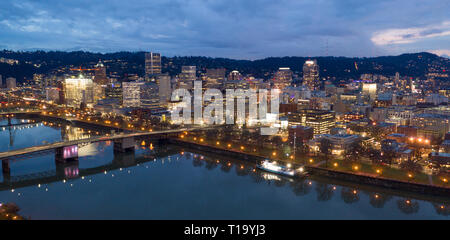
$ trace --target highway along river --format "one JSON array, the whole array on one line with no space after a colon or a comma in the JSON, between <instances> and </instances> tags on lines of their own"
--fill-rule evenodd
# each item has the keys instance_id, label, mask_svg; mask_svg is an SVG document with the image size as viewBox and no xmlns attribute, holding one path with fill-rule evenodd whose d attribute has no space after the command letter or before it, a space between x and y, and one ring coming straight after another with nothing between
<instances>
[{"instance_id":1,"label":"highway along river","mask_svg":"<svg viewBox=\"0 0 450 240\"><path fill-rule=\"evenodd\" d=\"M135 152L113 153L113 142L101 142L80 146L78 150L78 160L62 164L55 163L55 151L49 151L12 159L9 164L10 172L6 174L2 173L0 187L0 203L13 202L19 206L21 215L33 219L449 219L450 199L403 192L316 177L299 180L293 180L255 170L255 164L235 159L230 159L173 145L163 145L138 140ZM65 123L41 119L12 119L10 126L0 128L1 152L65 140L72 140L100 135L111 131L107 129L101 130L79 127ZM0 119L0 125L8 125L7 119ZM12 122L25 124L12 126Z\"/></svg>"}]
</instances>

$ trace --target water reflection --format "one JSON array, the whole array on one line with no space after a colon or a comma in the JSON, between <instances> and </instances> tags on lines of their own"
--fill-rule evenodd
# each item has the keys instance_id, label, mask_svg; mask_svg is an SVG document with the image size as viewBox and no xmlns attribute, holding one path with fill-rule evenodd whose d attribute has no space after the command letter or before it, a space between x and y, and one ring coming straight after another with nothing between
<instances>
[{"instance_id":1,"label":"water reflection","mask_svg":"<svg viewBox=\"0 0 450 240\"><path fill-rule=\"evenodd\" d=\"M216 171L245 179L250 179L261 186L268 185L277 189L286 189L294 194L296 199L313 199L319 204L326 204L326 202L339 202L347 204L352 207L369 206L373 209L382 209L388 206L397 208L399 213L407 215L413 215L430 208L433 213L442 216L448 216L450 199L446 198L437 198L404 192L398 192L382 188L362 186L351 183L344 183L322 178L314 177L303 179L293 179L258 170L254 163L232 159L217 155L171 145L157 145L148 140L138 139L136 145L136 153L128 153L109 155L105 158L102 154L112 150L111 142L106 142L99 144L92 144L80 147L80 160L64 164L56 165L54 170L39 171L17 176L12 172L8 179L3 176L3 180L0 184L0 190L16 191L24 187L36 186L48 192L50 184L55 182L66 181L71 184L77 184L76 179L81 179L94 184L94 176L105 175L115 178L119 178L125 174L130 175L138 168L148 168L152 166L146 163L159 164L170 164L178 162L193 161L188 164L198 169L203 168L209 172ZM78 129L73 126L56 125L50 126L43 123L45 128L58 129L62 138L74 139L88 137L98 133L86 128ZM100 161L101 164L88 165L84 164L85 159ZM31 158L23 161L23 165L32 161ZM88 154L82 155L83 150ZM26 128L20 131L28 131Z\"/></svg>"},{"instance_id":2,"label":"water reflection","mask_svg":"<svg viewBox=\"0 0 450 240\"><path fill-rule=\"evenodd\" d=\"M441 204L437 203L433 203L433 205L435 209L437 214L445 216L449 216L450 214L450 205Z\"/></svg>"},{"instance_id":3,"label":"water reflection","mask_svg":"<svg viewBox=\"0 0 450 240\"><path fill-rule=\"evenodd\" d=\"M358 202L360 199L359 192L357 189L351 188L343 187L341 191L341 197L344 202L350 204Z\"/></svg>"},{"instance_id":4,"label":"water reflection","mask_svg":"<svg viewBox=\"0 0 450 240\"><path fill-rule=\"evenodd\" d=\"M290 185L290 186L295 194L295 195L299 196L303 196L308 194L311 192L312 186L312 182L308 180L303 179L301 180L292 182Z\"/></svg>"},{"instance_id":5,"label":"water reflection","mask_svg":"<svg viewBox=\"0 0 450 240\"><path fill-rule=\"evenodd\" d=\"M331 200L334 194L334 192L336 188L325 183L318 183L316 184L317 200L320 201L326 201Z\"/></svg>"},{"instance_id":6,"label":"water reflection","mask_svg":"<svg viewBox=\"0 0 450 240\"><path fill-rule=\"evenodd\" d=\"M397 205L398 207L403 213L408 214L417 213L419 209L419 203L410 199L401 199L397 200Z\"/></svg>"},{"instance_id":7,"label":"water reflection","mask_svg":"<svg viewBox=\"0 0 450 240\"><path fill-rule=\"evenodd\" d=\"M313 181L306 179L292 179L283 177L278 175L256 170L254 166L245 162L241 163L241 161L224 159L221 160L194 153L186 153L186 150L183 150L184 154L189 159L191 156L193 160L193 166L198 167L204 167L210 170L215 169L219 164L222 172L229 173L234 166L237 177L250 175L253 180L257 183L262 183L273 184L278 187L282 187L287 186L291 188L295 195L300 196L304 196L310 194L313 187ZM395 197L390 194L379 192L362 191L356 188L341 186L315 181L315 189L317 196L317 201L330 201L339 187L341 188L340 195L344 203L349 204L353 204L358 203L361 199L361 194L366 194L369 198L369 204L375 208L384 208L387 203ZM419 209L419 202L404 198L397 200L397 208L403 213L408 214L417 213ZM450 209L443 204L432 203L437 213L441 215L448 216Z\"/></svg>"},{"instance_id":8,"label":"water reflection","mask_svg":"<svg viewBox=\"0 0 450 240\"><path fill-rule=\"evenodd\" d=\"M370 197L370 204L375 208L382 208L385 206L386 202L393 198L389 195L388 194L374 193L367 192L367 193Z\"/></svg>"},{"instance_id":9,"label":"water reflection","mask_svg":"<svg viewBox=\"0 0 450 240\"><path fill-rule=\"evenodd\" d=\"M78 123L55 119L50 118L46 119L34 118L29 119L17 118L0 118L0 143L1 141L0 151L4 151L29 147L38 145L47 144L59 141L69 141L89 138L106 134L111 132L111 129L106 127L88 126L82 126Z\"/></svg>"}]
</instances>

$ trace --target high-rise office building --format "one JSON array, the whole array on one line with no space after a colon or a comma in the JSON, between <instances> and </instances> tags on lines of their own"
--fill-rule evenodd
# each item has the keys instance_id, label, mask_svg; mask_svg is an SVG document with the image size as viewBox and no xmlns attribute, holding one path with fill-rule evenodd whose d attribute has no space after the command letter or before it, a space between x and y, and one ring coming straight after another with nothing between
<instances>
[{"instance_id":1,"label":"high-rise office building","mask_svg":"<svg viewBox=\"0 0 450 240\"><path fill-rule=\"evenodd\" d=\"M86 106L90 106L94 104L94 84L91 78L83 77L85 76L81 75L76 78L74 77L70 78L66 78L64 83L64 87L65 103L70 106L75 107L80 107L82 103Z\"/></svg>"},{"instance_id":2,"label":"high-rise office building","mask_svg":"<svg viewBox=\"0 0 450 240\"><path fill-rule=\"evenodd\" d=\"M153 82L147 82L139 81L135 82L122 82L123 98L123 107L135 107L150 108L154 108L159 107L159 89L157 84Z\"/></svg>"},{"instance_id":3,"label":"high-rise office building","mask_svg":"<svg viewBox=\"0 0 450 240\"><path fill-rule=\"evenodd\" d=\"M225 80L225 75L226 69L224 68L218 68L216 69L206 69L206 82L205 87L210 88L216 88L223 84Z\"/></svg>"},{"instance_id":4,"label":"high-rise office building","mask_svg":"<svg viewBox=\"0 0 450 240\"><path fill-rule=\"evenodd\" d=\"M161 55L160 53L148 52L150 53L145 53L145 80L147 81L151 81L151 79L155 79L156 81L155 75L161 74Z\"/></svg>"},{"instance_id":5,"label":"high-rise office building","mask_svg":"<svg viewBox=\"0 0 450 240\"><path fill-rule=\"evenodd\" d=\"M0 75L0 88L3 88L3 82L2 75Z\"/></svg>"},{"instance_id":6,"label":"high-rise office building","mask_svg":"<svg viewBox=\"0 0 450 240\"><path fill-rule=\"evenodd\" d=\"M179 81L178 86L179 88L192 89L194 84L194 82L196 79L196 66L182 66L182 70L179 76Z\"/></svg>"},{"instance_id":7,"label":"high-rise office building","mask_svg":"<svg viewBox=\"0 0 450 240\"><path fill-rule=\"evenodd\" d=\"M144 84L144 82L139 82L134 81L130 82L124 82L122 83L123 101L123 106L126 107L139 107L140 105L140 86Z\"/></svg>"},{"instance_id":8,"label":"high-rise office building","mask_svg":"<svg viewBox=\"0 0 450 240\"><path fill-rule=\"evenodd\" d=\"M230 72L227 79L229 81L237 81L242 79L242 75L238 72L240 71L234 70Z\"/></svg>"},{"instance_id":9,"label":"high-rise office building","mask_svg":"<svg viewBox=\"0 0 450 240\"><path fill-rule=\"evenodd\" d=\"M296 113L292 113L288 115L288 120L290 125L300 125L314 128L314 135L321 134L325 134L330 133L330 131L335 125L335 113L331 111L311 109L302 109Z\"/></svg>"},{"instance_id":10,"label":"high-rise office building","mask_svg":"<svg viewBox=\"0 0 450 240\"><path fill-rule=\"evenodd\" d=\"M140 86L140 107L143 108L158 108L160 105L159 92L159 88L157 84L153 82L147 82L141 85Z\"/></svg>"},{"instance_id":11,"label":"high-rise office building","mask_svg":"<svg viewBox=\"0 0 450 240\"><path fill-rule=\"evenodd\" d=\"M105 89L105 95L107 99L118 99L120 103L121 101L122 103L122 84L119 82L115 83L108 84L106 88Z\"/></svg>"},{"instance_id":12,"label":"high-rise office building","mask_svg":"<svg viewBox=\"0 0 450 240\"><path fill-rule=\"evenodd\" d=\"M369 100L375 100L377 95L377 83L362 83L362 91L363 95L367 96L371 99Z\"/></svg>"},{"instance_id":13,"label":"high-rise office building","mask_svg":"<svg viewBox=\"0 0 450 240\"><path fill-rule=\"evenodd\" d=\"M66 103L65 98L65 80L61 80L63 81L58 81L57 83L57 87L59 91L59 99L58 104L64 104Z\"/></svg>"},{"instance_id":14,"label":"high-rise office building","mask_svg":"<svg viewBox=\"0 0 450 240\"><path fill-rule=\"evenodd\" d=\"M303 85L305 85L309 87L311 91L318 90L320 89L319 71L319 67L316 60L306 60L303 66Z\"/></svg>"},{"instance_id":15,"label":"high-rise office building","mask_svg":"<svg viewBox=\"0 0 450 240\"><path fill-rule=\"evenodd\" d=\"M166 104L170 101L171 97L171 79L170 75L166 74L162 74L158 76L159 94L160 103L164 105L165 104Z\"/></svg>"},{"instance_id":16,"label":"high-rise office building","mask_svg":"<svg viewBox=\"0 0 450 240\"><path fill-rule=\"evenodd\" d=\"M273 81L274 83L274 87L278 89L283 89L291 84L292 80L292 76L293 72L288 67L286 68L279 68L279 70L275 73Z\"/></svg>"},{"instance_id":17,"label":"high-rise office building","mask_svg":"<svg viewBox=\"0 0 450 240\"><path fill-rule=\"evenodd\" d=\"M16 84L16 79L12 77L8 77L7 79L6 77L6 88L9 89L13 89L17 87Z\"/></svg>"},{"instance_id":18,"label":"high-rise office building","mask_svg":"<svg viewBox=\"0 0 450 240\"><path fill-rule=\"evenodd\" d=\"M108 80L106 72L106 67L102 62L100 59L99 61L95 66L94 79L94 83L101 85L106 85L108 84Z\"/></svg>"}]
</instances>

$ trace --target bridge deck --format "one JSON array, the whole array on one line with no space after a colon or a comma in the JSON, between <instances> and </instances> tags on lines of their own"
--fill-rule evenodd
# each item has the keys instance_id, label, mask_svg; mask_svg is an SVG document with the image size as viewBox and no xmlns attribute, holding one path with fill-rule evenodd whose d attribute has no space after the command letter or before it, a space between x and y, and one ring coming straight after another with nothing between
<instances>
[{"instance_id":1,"label":"bridge deck","mask_svg":"<svg viewBox=\"0 0 450 240\"><path fill-rule=\"evenodd\" d=\"M131 137L138 137L167 134L183 132L184 131L190 131L203 129L205 128L181 128L183 129L164 130L160 131L146 132L142 132L122 134L118 134L109 136L104 136L92 138L75 140L71 141L58 142L37 146L30 147L21 149L13 150L5 152L0 152L0 159L7 159L13 157L32 153L49 150L57 148L75 145L87 143L91 143L104 141L108 141L126 138Z\"/></svg>"},{"instance_id":2,"label":"bridge deck","mask_svg":"<svg viewBox=\"0 0 450 240\"><path fill-rule=\"evenodd\" d=\"M42 122L26 122L24 123L16 123L8 124L0 125L0 128L7 127L21 126L25 125L29 125L38 124Z\"/></svg>"}]
</instances>

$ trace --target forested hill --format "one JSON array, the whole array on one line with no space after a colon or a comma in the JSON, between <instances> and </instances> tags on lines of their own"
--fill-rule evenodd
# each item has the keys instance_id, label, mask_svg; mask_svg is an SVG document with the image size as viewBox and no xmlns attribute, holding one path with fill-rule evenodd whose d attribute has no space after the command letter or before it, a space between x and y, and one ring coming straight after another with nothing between
<instances>
[{"instance_id":1,"label":"forested hill","mask_svg":"<svg viewBox=\"0 0 450 240\"><path fill-rule=\"evenodd\" d=\"M90 67L101 59L107 62L108 72L116 72L120 75L136 73L143 76L144 70L144 52L134 52L98 53L79 51L72 52L50 51L40 51L26 52L2 50L0 54L0 58L19 60L18 64L0 63L0 74L4 77L14 76L19 81L32 78L33 73L48 73L58 68L66 66L77 66ZM365 58L333 57L314 57L310 59L317 59L322 77L334 77L338 79L358 78L361 74L366 73L393 75L398 71L402 76L423 77L429 70L445 72L450 70L450 60L427 52L404 54L397 56L388 56ZM301 74L303 63L310 58L302 57L273 57L257 60L239 60L220 58L184 56L162 57L163 72L168 72L172 75L179 73L182 65L195 65L199 69L224 67L228 71L237 70L244 74L250 74L262 78L269 78L271 73L281 67L289 67L295 72Z\"/></svg>"}]
</instances>

